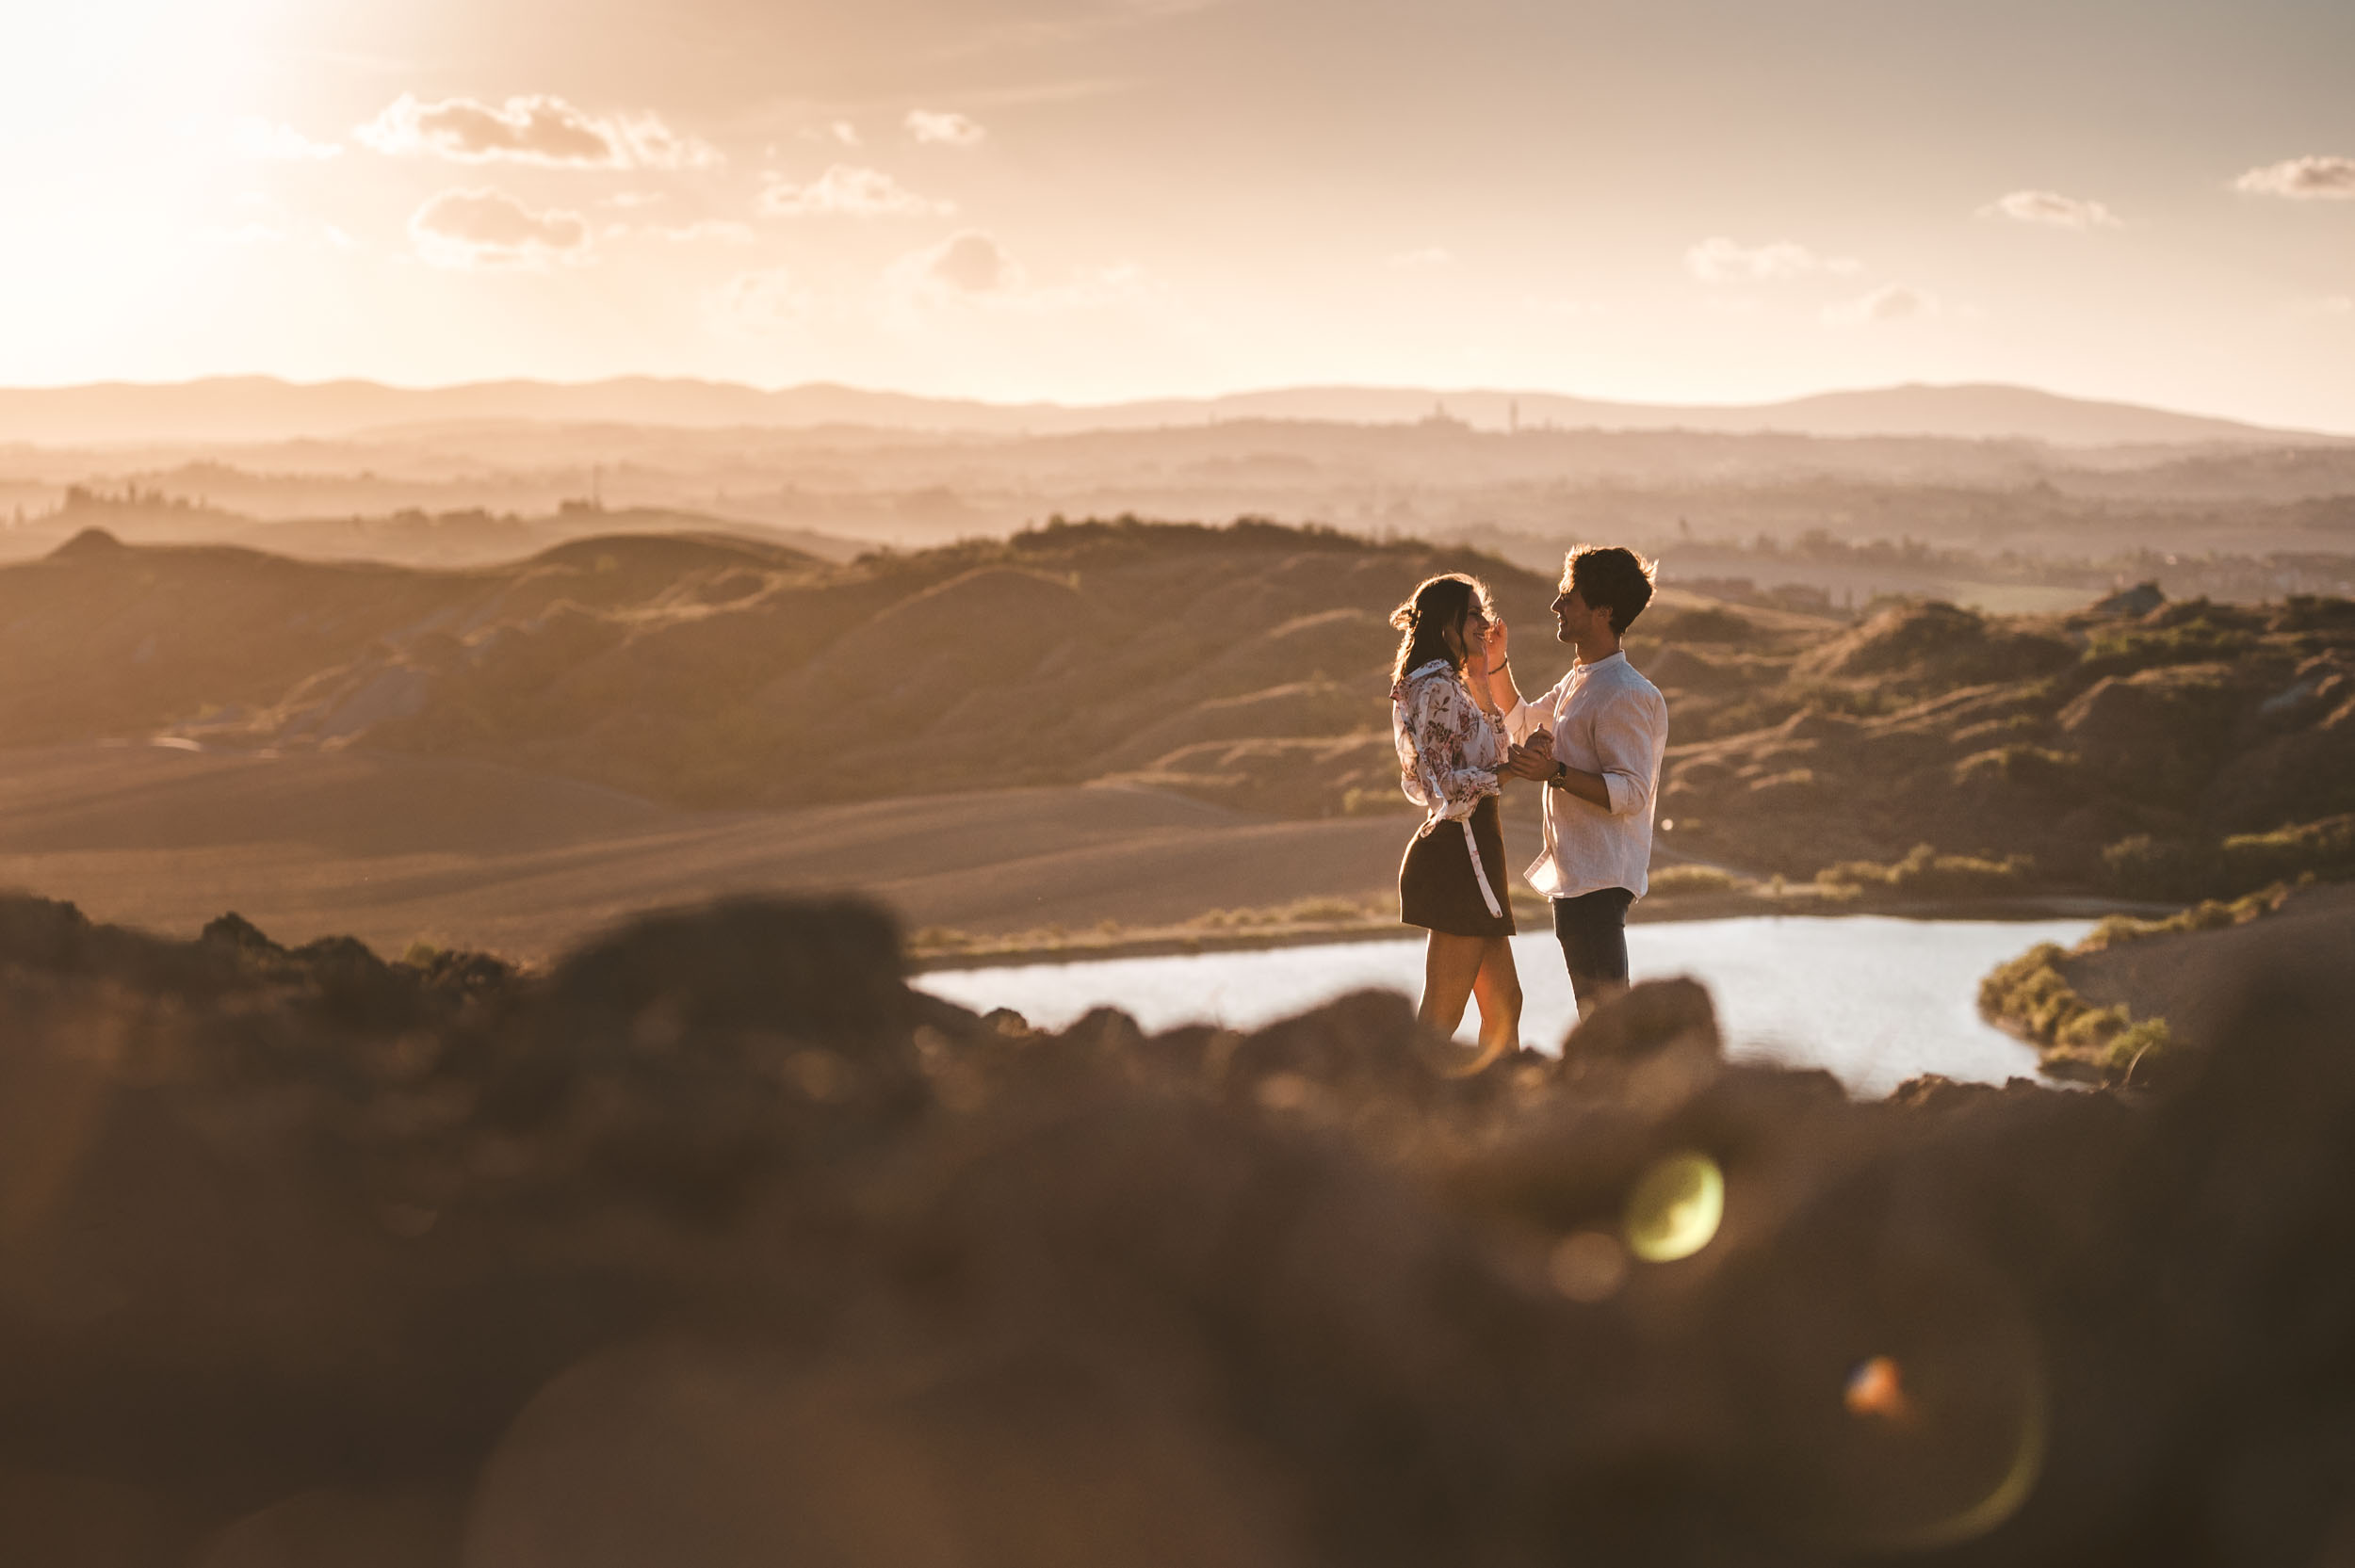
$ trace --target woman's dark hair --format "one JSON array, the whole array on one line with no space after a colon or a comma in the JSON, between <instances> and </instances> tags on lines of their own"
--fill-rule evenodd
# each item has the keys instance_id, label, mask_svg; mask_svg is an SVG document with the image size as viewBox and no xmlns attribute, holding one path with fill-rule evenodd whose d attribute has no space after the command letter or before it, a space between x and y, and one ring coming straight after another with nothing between
<instances>
[{"instance_id":1,"label":"woman's dark hair","mask_svg":"<svg viewBox=\"0 0 2355 1568\"><path fill-rule=\"evenodd\" d=\"M1452 573L1428 577L1390 614L1389 622L1403 633L1393 668L1392 682L1394 687L1409 672L1433 660L1444 660L1460 673L1470 650L1452 650L1445 639L1445 629L1459 625L1468 608L1477 606L1485 616L1492 616L1490 592L1486 584L1466 574Z\"/></svg>"},{"instance_id":2,"label":"woman's dark hair","mask_svg":"<svg viewBox=\"0 0 2355 1568\"><path fill-rule=\"evenodd\" d=\"M1566 556L1563 584L1566 590L1575 590L1589 607L1608 609L1614 635L1623 635L1651 599L1657 567L1623 546L1581 545Z\"/></svg>"}]
</instances>

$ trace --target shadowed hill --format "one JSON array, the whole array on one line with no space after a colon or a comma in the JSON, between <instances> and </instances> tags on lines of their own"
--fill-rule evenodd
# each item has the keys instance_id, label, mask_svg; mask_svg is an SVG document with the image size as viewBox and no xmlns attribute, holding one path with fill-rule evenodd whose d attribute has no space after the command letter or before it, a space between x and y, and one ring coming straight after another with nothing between
<instances>
[{"instance_id":1,"label":"shadowed hill","mask_svg":"<svg viewBox=\"0 0 2355 1568\"><path fill-rule=\"evenodd\" d=\"M2327 822L2355 808L2355 603L2298 597L2272 606L2152 603L2147 609L2122 595L2120 604L2058 618L1990 617L1938 603L1902 603L1834 635L1733 631L1716 615L1672 642L1654 668L1672 695L1672 750L1660 806L1678 846L1804 877L1833 866L1835 883L1853 887L1908 882L1924 897L2041 885L2098 886L2138 897L2185 897L2248 889L2306 870L2355 870L2355 857ZM1961 854L1943 868L1893 863L1919 843Z\"/></svg>"},{"instance_id":2,"label":"shadowed hill","mask_svg":"<svg viewBox=\"0 0 2355 1568\"><path fill-rule=\"evenodd\" d=\"M515 764L694 804L786 805L973 787L1070 784L1136 771L1203 796L1255 801L1250 748L1304 733L1348 743L1289 799L1306 816L1338 811L1350 789L1389 795L1386 674L1394 636L1381 619L1422 574L1454 565L1486 569L1525 626L1538 623L1551 584L1471 555L1279 528L1077 525L975 545L828 566L777 547L701 538L577 541L509 566L441 573L288 561L219 547L129 547L91 533L41 560L0 571L0 625L20 655L0 669L0 730L20 745L154 731L209 745L253 749L347 744ZM1203 743L1240 745L1242 758L1188 752Z\"/></svg>"},{"instance_id":3,"label":"shadowed hill","mask_svg":"<svg viewBox=\"0 0 2355 1568\"><path fill-rule=\"evenodd\" d=\"M0 733L19 747L115 736L251 752L344 747L522 768L697 808L777 808L1110 782L1166 790L1253 814L1308 819L1405 810L1388 731L1389 609L1430 572L1470 568L1498 590L1525 690L1540 691L1568 662L1551 637L1551 580L1473 553L1248 522L1220 528L1126 521L1051 525L1011 539L830 564L770 543L702 535L584 538L503 566L447 572L292 561L223 547L128 547L97 533L0 574ZM1698 599L1669 587L1633 630L1629 655L1670 697L1672 744L1661 799L1664 849L1751 870L1922 897L2071 887L2177 898L2331 866L2332 821L2355 805L2355 605L2313 597L2250 607L2132 596L2067 617L1992 617L1941 603L1896 602L1859 621Z\"/></svg>"}]
</instances>

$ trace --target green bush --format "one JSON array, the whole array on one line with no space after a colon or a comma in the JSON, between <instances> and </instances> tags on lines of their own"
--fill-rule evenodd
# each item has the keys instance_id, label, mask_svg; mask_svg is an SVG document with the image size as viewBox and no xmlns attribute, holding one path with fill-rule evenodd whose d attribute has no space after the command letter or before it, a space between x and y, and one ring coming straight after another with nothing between
<instances>
[{"instance_id":1,"label":"green bush","mask_svg":"<svg viewBox=\"0 0 2355 1568\"><path fill-rule=\"evenodd\" d=\"M2234 881L2272 881L2310 872L2331 880L2355 873L2355 813L2263 833L2230 835L2221 842L2220 856L2229 878Z\"/></svg>"},{"instance_id":2,"label":"green bush","mask_svg":"<svg viewBox=\"0 0 2355 1568\"><path fill-rule=\"evenodd\" d=\"M1733 893L1746 885L1743 879L1719 867L1692 865L1680 865L1661 868L1650 873L1648 880L1648 895L1665 897Z\"/></svg>"},{"instance_id":3,"label":"green bush","mask_svg":"<svg viewBox=\"0 0 2355 1568\"><path fill-rule=\"evenodd\" d=\"M2067 787L2079 768L2077 757L2045 747L2014 743L1975 752L1955 765L1954 779L1959 784L1983 788L1998 785L2051 793Z\"/></svg>"},{"instance_id":4,"label":"green bush","mask_svg":"<svg viewBox=\"0 0 2355 1568\"><path fill-rule=\"evenodd\" d=\"M2249 632L2203 618L2160 628L2134 625L2107 628L2093 635L2083 655L2083 664L2090 674L2121 673L2166 665L2234 660L2253 647L2257 639Z\"/></svg>"},{"instance_id":5,"label":"green bush","mask_svg":"<svg viewBox=\"0 0 2355 1568\"><path fill-rule=\"evenodd\" d=\"M2136 835L2108 846L2102 853L2106 878L2116 890L2130 897L2168 899L2232 898L2306 874L2337 881L2355 875L2355 815L2343 815L2264 833L2229 835L2218 842Z\"/></svg>"},{"instance_id":6,"label":"green bush","mask_svg":"<svg viewBox=\"0 0 2355 1568\"><path fill-rule=\"evenodd\" d=\"M2208 899L2168 917L2147 920L2126 915L2106 916L2073 950L2080 953L2098 951L2134 941L2181 932L2221 929L2253 920L2281 907L2294 890L2288 882L2279 882L2233 901Z\"/></svg>"},{"instance_id":7,"label":"green bush","mask_svg":"<svg viewBox=\"0 0 2355 1568\"><path fill-rule=\"evenodd\" d=\"M2141 1079L2168 1060L2179 1047L2162 1019L2135 1020L2123 1006L2098 1007L2081 996L2059 967L2069 955L2055 944L2042 944L1990 972L1981 982L1978 1000L1983 1015L2038 1046L2045 1066L2117 1083Z\"/></svg>"},{"instance_id":8,"label":"green bush","mask_svg":"<svg viewBox=\"0 0 2355 1568\"><path fill-rule=\"evenodd\" d=\"M2018 893L2032 883L2035 870L2034 856L2014 853L1999 860L1976 856L1941 854L1928 843L1918 844L1903 860L1887 864L1861 861L1843 862L1819 871L1815 881L1826 887L1886 892L1900 896L1927 898L1983 897Z\"/></svg>"}]
</instances>

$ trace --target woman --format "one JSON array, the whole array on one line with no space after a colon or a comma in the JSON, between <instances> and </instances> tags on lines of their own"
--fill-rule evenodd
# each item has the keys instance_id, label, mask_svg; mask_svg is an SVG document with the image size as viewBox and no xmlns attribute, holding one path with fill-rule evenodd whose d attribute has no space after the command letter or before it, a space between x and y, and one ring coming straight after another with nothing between
<instances>
[{"instance_id":1,"label":"woman","mask_svg":"<svg viewBox=\"0 0 2355 1568\"><path fill-rule=\"evenodd\" d=\"M1429 929L1421 1022L1444 1036L1453 1034L1471 995L1479 1000L1481 1023L1476 1070L1517 1047L1522 996L1509 942L1516 929L1508 899L1499 806L1510 750L1489 686L1491 643L1500 671L1504 667L1503 630L1485 584L1458 573L1425 579L1389 619L1402 632L1391 685L1394 738L1405 794L1427 812L1401 864L1399 881L1402 922Z\"/></svg>"}]
</instances>

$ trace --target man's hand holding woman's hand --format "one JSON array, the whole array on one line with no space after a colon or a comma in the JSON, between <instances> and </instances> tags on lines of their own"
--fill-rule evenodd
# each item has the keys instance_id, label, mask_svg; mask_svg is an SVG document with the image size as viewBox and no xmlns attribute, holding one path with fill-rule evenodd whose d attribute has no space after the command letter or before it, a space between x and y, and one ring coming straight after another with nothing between
<instances>
[{"instance_id":1,"label":"man's hand holding woman's hand","mask_svg":"<svg viewBox=\"0 0 2355 1568\"><path fill-rule=\"evenodd\" d=\"M1539 729L1532 734L1523 744L1511 747L1505 763L1499 772L1536 781L1549 780L1556 774L1556 764L1552 754L1552 737L1550 731Z\"/></svg>"}]
</instances>

